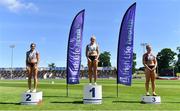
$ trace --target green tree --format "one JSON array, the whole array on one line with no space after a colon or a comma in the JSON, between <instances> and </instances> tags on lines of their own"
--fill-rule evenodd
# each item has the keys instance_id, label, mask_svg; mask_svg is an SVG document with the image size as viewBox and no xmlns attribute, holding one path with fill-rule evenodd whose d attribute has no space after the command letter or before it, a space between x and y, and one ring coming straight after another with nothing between
<instances>
[{"instance_id":1,"label":"green tree","mask_svg":"<svg viewBox=\"0 0 180 111\"><path fill-rule=\"evenodd\" d=\"M104 51L104 52L100 54L99 59L99 61L98 66L101 67L111 67L111 61L110 63L111 56L110 52Z\"/></svg>"},{"instance_id":2,"label":"green tree","mask_svg":"<svg viewBox=\"0 0 180 111\"><path fill-rule=\"evenodd\" d=\"M175 68L176 72L180 72L180 47L177 47L178 54L177 55L178 59L175 65Z\"/></svg>"},{"instance_id":3,"label":"green tree","mask_svg":"<svg viewBox=\"0 0 180 111\"><path fill-rule=\"evenodd\" d=\"M171 66L174 62L175 57L176 53L169 48L165 48L163 49L157 54L158 68L158 69L160 72L165 69L171 69L172 67Z\"/></svg>"},{"instance_id":4,"label":"green tree","mask_svg":"<svg viewBox=\"0 0 180 111\"><path fill-rule=\"evenodd\" d=\"M51 63L49 64L48 65L48 66L51 72L56 66L55 63Z\"/></svg>"}]
</instances>

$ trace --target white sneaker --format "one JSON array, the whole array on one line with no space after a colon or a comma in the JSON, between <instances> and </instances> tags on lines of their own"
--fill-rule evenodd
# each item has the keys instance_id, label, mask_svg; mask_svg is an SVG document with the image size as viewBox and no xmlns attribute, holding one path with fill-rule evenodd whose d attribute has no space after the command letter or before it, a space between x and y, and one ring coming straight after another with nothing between
<instances>
[{"instance_id":1,"label":"white sneaker","mask_svg":"<svg viewBox=\"0 0 180 111\"><path fill-rule=\"evenodd\" d=\"M92 85L92 83L89 83L89 85Z\"/></svg>"},{"instance_id":2,"label":"white sneaker","mask_svg":"<svg viewBox=\"0 0 180 111\"><path fill-rule=\"evenodd\" d=\"M97 85L96 81L94 84L95 85Z\"/></svg>"},{"instance_id":3,"label":"white sneaker","mask_svg":"<svg viewBox=\"0 0 180 111\"><path fill-rule=\"evenodd\" d=\"M34 89L33 88L32 93L35 93L36 91L36 89Z\"/></svg>"},{"instance_id":4,"label":"white sneaker","mask_svg":"<svg viewBox=\"0 0 180 111\"><path fill-rule=\"evenodd\" d=\"M150 96L149 92L146 92L146 96Z\"/></svg>"},{"instance_id":5,"label":"white sneaker","mask_svg":"<svg viewBox=\"0 0 180 111\"><path fill-rule=\"evenodd\" d=\"M32 91L30 89L26 91L26 93L30 93Z\"/></svg>"}]
</instances>

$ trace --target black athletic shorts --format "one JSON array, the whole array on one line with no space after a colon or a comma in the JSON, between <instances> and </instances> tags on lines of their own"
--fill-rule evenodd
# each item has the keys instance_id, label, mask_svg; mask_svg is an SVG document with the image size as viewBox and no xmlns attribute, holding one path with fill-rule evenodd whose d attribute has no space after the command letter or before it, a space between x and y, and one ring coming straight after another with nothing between
<instances>
[{"instance_id":1,"label":"black athletic shorts","mask_svg":"<svg viewBox=\"0 0 180 111\"><path fill-rule=\"evenodd\" d=\"M28 63L27 65L31 67L31 68L35 66L37 63Z\"/></svg>"},{"instance_id":2,"label":"black athletic shorts","mask_svg":"<svg viewBox=\"0 0 180 111\"><path fill-rule=\"evenodd\" d=\"M96 56L88 56L88 58L92 61L94 61L96 58Z\"/></svg>"},{"instance_id":3,"label":"black athletic shorts","mask_svg":"<svg viewBox=\"0 0 180 111\"><path fill-rule=\"evenodd\" d=\"M147 66L151 69L152 69L156 66Z\"/></svg>"}]
</instances>

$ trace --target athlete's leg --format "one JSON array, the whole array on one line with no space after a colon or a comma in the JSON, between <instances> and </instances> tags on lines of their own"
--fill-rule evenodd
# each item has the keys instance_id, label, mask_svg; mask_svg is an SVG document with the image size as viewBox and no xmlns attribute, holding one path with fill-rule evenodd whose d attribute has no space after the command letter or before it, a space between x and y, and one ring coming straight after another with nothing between
<instances>
[{"instance_id":1,"label":"athlete's leg","mask_svg":"<svg viewBox=\"0 0 180 111\"><path fill-rule=\"evenodd\" d=\"M26 69L27 69L28 82L28 87L30 91L31 89L31 85L32 73L32 68L29 66L28 65Z\"/></svg>"},{"instance_id":2,"label":"athlete's leg","mask_svg":"<svg viewBox=\"0 0 180 111\"><path fill-rule=\"evenodd\" d=\"M92 83L92 62L89 58L88 60L88 70L89 82Z\"/></svg>"},{"instance_id":3,"label":"athlete's leg","mask_svg":"<svg viewBox=\"0 0 180 111\"><path fill-rule=\"evenodd\" d=\"M97 77L97 70L98 64L98 60L95 59L93 62L93 68L94 80L95 84L96 83Z\"/></svg>"},{"instance_id":4,"label":"athlete's leg","mask_svg":"<svg viewBox=\"0 0 180 111\"><path fill-rule=\"evenodd\" d=\"M145 74L146 82L145 83L146 95L149 95L149 88L150 76L150 71L149 70L145 68Z\"/></svg>"},{"instance_id":5,"label":"athlete's leg","mask_svg":"<svg viewBox=\"0 0 180 111\"><path fill-rule=\"evenodd\" d=\"M34 89L37 89L38 79L38 68L36 64L35 64L33 68L34 76Z\"/></svg>"},{"instance_id":6,"label":"athlete's leg","mask_svg":"<svg viewBox=\"0 0 180 111\"><path fill-rule=\"evenodd\" d=\"M155 85L156 74L155 70L153 71L151 71L151 79L152 91L153 95L156 96L155 89L156 86Z\"/></svg>"}]
</instances>

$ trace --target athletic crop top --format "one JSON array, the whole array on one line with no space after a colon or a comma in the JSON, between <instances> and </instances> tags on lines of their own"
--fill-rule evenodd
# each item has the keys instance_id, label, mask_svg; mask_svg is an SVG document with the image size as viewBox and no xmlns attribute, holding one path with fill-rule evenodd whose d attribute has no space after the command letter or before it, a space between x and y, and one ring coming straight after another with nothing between
<instances>
[{"instance_id":1,"label":"athletic crop top","mask_svg":"<svg viewBox=\"0 0 180 111\"><path fill-rule=\"evenodd\" d=\"M156 57L152 54L145 54L145 61L153 61L155 58Z\"/></svg>"},{"instance_id":2,"label":"athletic crop top","mask_svg":"<svg viewBox=\"0 0 180 111\"><path fill-rule=\"evenodd\" d=\"M26 57L27 55L27 61L30 62L32 61L30 60L33 60L37 62L37 56L38 52L35 50L31 51L28 51Z\"/></svg>"},{"instance_id":3,"label":"athletic crop top","mask_svg":"<svg viewBox=\"0 0 180 111\"><path fill-rule=\"evenodd\" d=\"M90 43L87 47L88 47L88 52L90 53L97 50L97 46L98 46L95 42L92 46Z\"/></svg>"}]
</instances>

